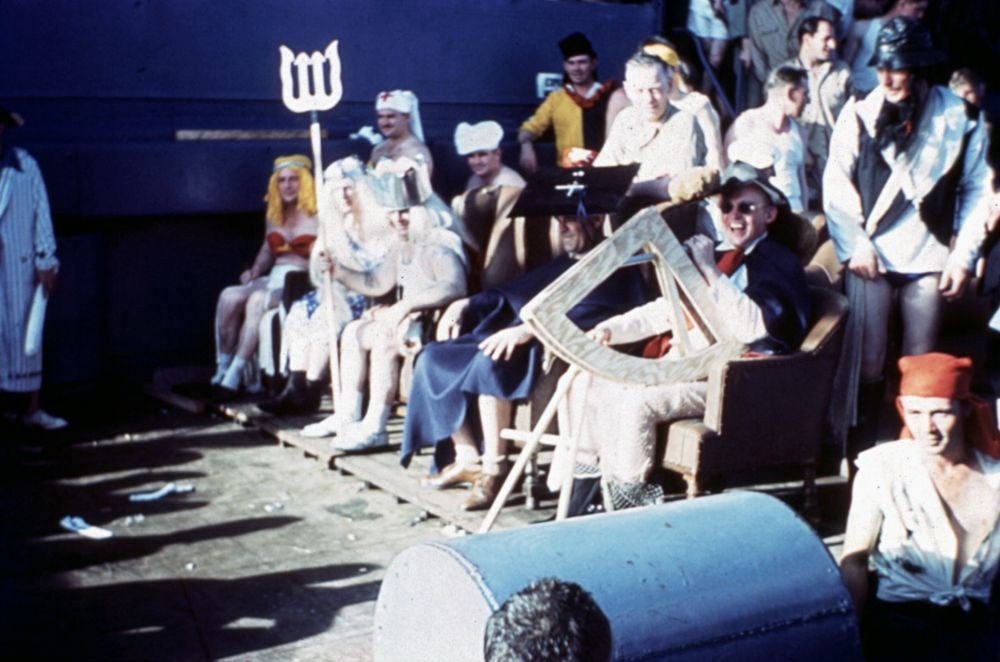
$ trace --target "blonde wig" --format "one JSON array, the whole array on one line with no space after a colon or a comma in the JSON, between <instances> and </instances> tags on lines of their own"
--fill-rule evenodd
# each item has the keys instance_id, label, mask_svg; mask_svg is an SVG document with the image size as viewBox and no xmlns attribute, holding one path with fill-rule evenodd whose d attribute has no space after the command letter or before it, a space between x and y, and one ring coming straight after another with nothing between
<instances>
[{"instance_id":1,"label":"blonde wig","mask_svg":"<svg viewBox=\"0 0 1000 662\"><path fill-rule=\"evenodd\" d=\"M278 190L278 175L284 168L292 168L299 176L300 186L296 208L310 216L316 216L317 208L314 179L312 173L312 163L309 157L297 154L293 155L279 156L275 160L268 186L268 190L264 199L267 203L266 216L267 221L274 225L283 225L282 199Z\"/></svg>"},{"instance_id":2,"label":"blonde wig","mask_svg":"<svg viewBox=\"0 0 1000 662\"><path fill-rule=\"evenodd\" d=\"M327 235L331 251L337 262L357 271L365 271L371 268L359 261L357 251L359 247L368 259L380 261L396 238L387 221L385 212L377 203L369 182L364 164L356 157L348 157L330 164L325 172L327 200L323 201L328 207L328 220L332 223ZM348 185L352 190L351 211L345 215L334 201L334 196L339 195L338 188Z\"/></svg>"}]
</instances>

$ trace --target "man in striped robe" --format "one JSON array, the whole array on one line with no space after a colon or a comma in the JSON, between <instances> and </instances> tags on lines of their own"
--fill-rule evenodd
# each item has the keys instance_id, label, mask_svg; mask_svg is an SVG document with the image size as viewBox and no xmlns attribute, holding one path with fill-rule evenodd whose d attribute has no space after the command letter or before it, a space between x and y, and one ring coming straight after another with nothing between
<instances>
[{"instance_id":1,"label":"man in striped robe","mask_svg":"<svg viewBox=\"0 0 1000 662\"><path fill-rule=\"evenodd\" d=\"M23 123L19 116L0 107L0 391L22 394L28 398L20 413L20 421L27 426L50 430L66 427L66 421L45 412L38 406L42 372L42 356L40 348L29 355L25 350L28 321L36 288L40 286L47 298L55 285L59 262L55 255L56 247L47 194L37 163L24 149L4 145L4 132Z\"/></svg>"}]
</instances>

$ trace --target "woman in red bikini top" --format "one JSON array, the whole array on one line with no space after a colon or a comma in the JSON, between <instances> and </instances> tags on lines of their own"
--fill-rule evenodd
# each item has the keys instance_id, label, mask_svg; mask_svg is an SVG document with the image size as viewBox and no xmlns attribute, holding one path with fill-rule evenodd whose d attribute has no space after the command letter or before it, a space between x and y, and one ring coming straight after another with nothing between
<instances>
[{"instance_id":1,"label":"woman in red bikini top","mask_svg":"<svg viewBox=\"0 0 1000 662\"><path fill-rule=\"evenodd\" d=\"M275 161L266 196L266 236L251 267L240 274L239 284L225 288L219 298L216 315L217 371L212 383L234 393L242 386L243 366L257 348L259 323L265 311L278 305L287 272L308 269L308 257L317 233L316 200L311 159L302 155L279 156Z\"/></svg>"}]
</instances>

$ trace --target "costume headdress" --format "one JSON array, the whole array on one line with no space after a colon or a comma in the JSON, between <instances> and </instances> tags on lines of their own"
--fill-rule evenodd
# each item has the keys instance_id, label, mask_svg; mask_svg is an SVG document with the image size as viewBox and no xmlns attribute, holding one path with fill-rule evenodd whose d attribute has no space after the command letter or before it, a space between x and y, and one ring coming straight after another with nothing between
<instances>
[{"instance_id":1,"label":"costume headdress","mask_svg":"<svg viewBox=\"0 0 1000 662\"><path fill-rule=\"evenodd\" d=\"M394 161L386 160L380 161L373 176L369 180L377 202L382 207L391 212L423 205L433 193L426 164L419 160L415 160L403 157Z\"/></svg>"},{"instance_id":2,"label":"costume headdress","mask_svg":"<svg viewBox=\"0 0 1000 662\"><path fill-rule=\"evenodd\" d=\"M419 101L415 94L408 90L393 90L379 93L376 98L376 111L383 110L390 110L409 115L409 125L411 133L421 142L425 142L419 111Z\"/></svg>"},{"instance_id":3,"label":"costume headdress","mask_svg":"<svg viewBox=\"0 0 1000 662\"><path fill-rule=\"evenodd\" d=\"M398 211L406 209L410 210L410 238L417 243L440 245L455 253L467 268L468 264L461 238L455 229L454 215L451 209L432 189L427 165L421 158L400 157L394 160L384 159L379 161L373 174L366 179L374 192L376 203L387 211Z\"/></svg>"},{"instance_id":4,"label":"costume headdress","mask_svg":"<svg viewBox=\"0 0 1000 662\"><path fill-rule=\"evenodd\" d=\"M877 34L875 50L868 64L873 67L894 70L909 70L925 68L942 63L947 58L942 52L934 48L931 35L927 28L917 20L904 16L897 16L884 25Z\"/></svg>"},{"instance_id":5,"label":"costume headdress","mask_svg":"<svg viewBox=\"0 0 1000 662\"><path fill-rule=\"evenodd\" d=\"M366 169L364 163L356 156L352 155L333 162L324 170L324 181L332 181L340 179L349 179L356 181L362 178L366 175Z\"/></svg>"},{"instance_id":6,"label":"costume headdress","mask_svg":"<svg viewBox=\"0 0 1000 662\"><path fill-rule=\"evenodd\" d=\"M456 127L454 138L456 149L459 155L464 156L478 152L487 151L492 151L498 148L503 137L503 129L496 121L485 121L473 125L463 122Z\"/></svg>"},{"instance_id":7,"label":"costume headdress","mask_svg":"<svg viewBox=\"0 0 1000 662\"><path fill-rule=\"evenodd\" d=\"M898 364L901 373L900 396L938 397L961 401L968 406L968 414L965 421L966 438L977 450L994 458L1000 458L1000 436L990 407L981 399L971 393L971 384L973 373L972 360L966 357L957 357L943 353L929 353L921 355L901 357ZM912 438L912 433L906 428L905 418L901 438ZM901 400L897 397L897 407L902 418L903 411Z\"/></svg>"},{"instance_id":8,"label":"costume headdress","mask_svg":"<svg viewBox=\"0 0 1000 662\"><path fill-rule=\"evenodd\" d=\"M278 176L283 169L290 168L296 171L299 176L300 186L297 203L297 209L311 216L316 215L316 203L315 186L312 171L312 161L308 156L296 154L277 157L274 161L267 193L264 199L267 203L266 218L269 222L275 225L282 225L284 221L282 206L282 201L278 188Z\"/></svg>"},{"instance_id":9,"label":"costume headdress","mask_svg":"<svg viewBox=\"0 0 1000 662\"><path fill-rule=\"evenodd\" d=\"M656 57L672 68L677 68L681 61L676 51L672 46L662 43L650 43L642 46L641 51L649 55Z\"/></svg>"}]
</instances>

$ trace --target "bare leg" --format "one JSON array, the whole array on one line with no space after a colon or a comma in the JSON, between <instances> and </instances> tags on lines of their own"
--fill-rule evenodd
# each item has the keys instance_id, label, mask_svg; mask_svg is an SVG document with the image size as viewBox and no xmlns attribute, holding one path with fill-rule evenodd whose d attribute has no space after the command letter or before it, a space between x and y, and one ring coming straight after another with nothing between
<instances>
[{"instance_id":1,"label":"bare leg","mask_svg":"<svg viewBox=\"0 0 1000 662\"><path fill-rule=\"evenodd\" d=\"M231 354L235 352L246 303L253 289L253 284L226 287L221 293L218 300L216 314L216 320L218 351L227 354Z\"/></svg>"},{"instance_id":2,"label":"bare leg","mask_svg":"<svg viewBox=\"0 0 1000 662\"><path fill-rule=\"evenodd\" d=\"M308 353L308 360L305 365L307 379L314 381L319 381L327 370L329 366L329 344L325 342L314 342L309 344Z\"/></svg>"},{"instance_id":3,"label":"bare leg","mask_svg":"<svg viewBox=\"0 0 1000 662\"><path fill-rule=\"evenodd\" d=\"M225 288L220 294L217 305L215 324L216 362L216 372L210 381L214 385L220 385L225 377L230 366L235 352L247 299L252 291L252 285L238 285Z\"/></svg>"},{"instance_id":4,"label":"bare leg","mask_svg":"<svg viewBox=\"0 0 1000 662\"><path fill-rule=\"evenodd\" d=\"M903 286L900 291L900 302L903 325L903 333L902 354L907 356L921 354L932 351L936 343L940 324L942 308L942 298L938 291L940 274L931 274Z\"/></svg>"},{"instance_id":5,"label":"bare leg","mask_svg":"<svg viewBox=\"0 0 1000 662\"><path fill-rule=\"evenodd\" d=\"M280 292L272 292L260 287L255 286L246 302L244 319L236 352L236 356L246 360L256 351L259 338L259 327L261 319L267 310L276 306L279 300Z\"/></svg>"},{"instance_id":6,"label":"bare leg","mask_svg":"<svg viewBox=\"0 0 1000 662\"><path fill-rule=\"evenodd\" d=\"M464 421L460 427L452 436L455 448L456 460L458 464L466 466L478 463L480 459L480 455L477 442L468 421Z\"/></svg>"},{"instance_id":7,"label":"bare leg","mask_svg":"<svg viewBox=\"0 0 1000 662\"><path fill-rule=\"evenodd\" d=\"M385 431L391 405L394 401L397 390L400 367L398 345L394 334L387 331L381 324L376 323L369 326L367 332L362 335L362 343L371 347L369 358L370 367L369 380L369 400L368 409L362 422L363 429L370 433Z\"/></svg>"},{"instance_id":8,"label":"bare leg","mask_svg":"<svg viewBox=\"0 0 1000 662\"><path fill-rule=\"evenodd\" d=\"M357 336L357 343L363 353L367 353L369 365L369 400L368 409L360 423L352 425L344 424L339 431L339 437L332 442L335 449L350 451L385 445L388 441L386 428L391 406L396 393L399 374L399 356L397 343L394 334L387 333L382 325L377 322L369 322L362 326ZM345 374L345 384L356 382L351 374L347 374L342 362L342 370ZM351 370L356 371L358 367L352 366Z\"/></svg>"},{"instance_id":9,"label":"bare leg","mask_svg":"<svg viewBox=\"0 0 1000 662\"><path fill-rule=\"evenodd\" d=\"M848 439L847 453L851 459L873 445L878 440L884 394L884 382L883 377L886 359L889 319L893 301L893 288L884 278L879 277L865 282L864 308L864 321L862 335L860 380L857 399L857 419Z\"/></svg>"},{"instance_id":10,"label":"bare leg","mask_svg":"<svg viewBox=\"0 0 1000 662\"><path fill-rule=\"evenodd\" d=\"M309 358L312 351L311 340L308 330L310 320L307 315L305 304L296 302L291 308L285 322L283 330L283 341L287 347L289 371L294 372L306 371L309 364Z\"/></svg>"},{"instance_id":11,"label":"bare leg","mask_svg":"<svg viewBox=\"0 0 1000 662\"><path fill-rule=\"evenodd\" d=\"M507 442L499 437L502 429L509 426L514 405L511 401L489 396L481 395L478 400L479 410L483 433L483 450L482 461L484 473L495 474L500 473L500 464L501 458L505 459L507 451Z\"/></svg>"},{"instance_id":12,"label":"bare leg","mask_svg":"<svg viewBox=\"0 0 1000 662\"><path fill-rule=\"evenodd\" d=\"M361 337L366 327L370 325L369 321L358 320L347 325L341 336L340 349L341 379L344 392L353 391L362 392L367 376L368 361L367 356L367 350L362 347Z\"/></svg>"},{"instance_id":13,"label":"bare leg","mask_svg":"<svg viewBox=\"0 0 1000 662\"><path fill-rule=\"evenodd\" d=\"M862 353L860 378L862 383L880 380L884 372L889 318L892 301L892 288L884 278L878 277L865 283L864 324L862 339Z\"/></svg>"}]
</instances>

